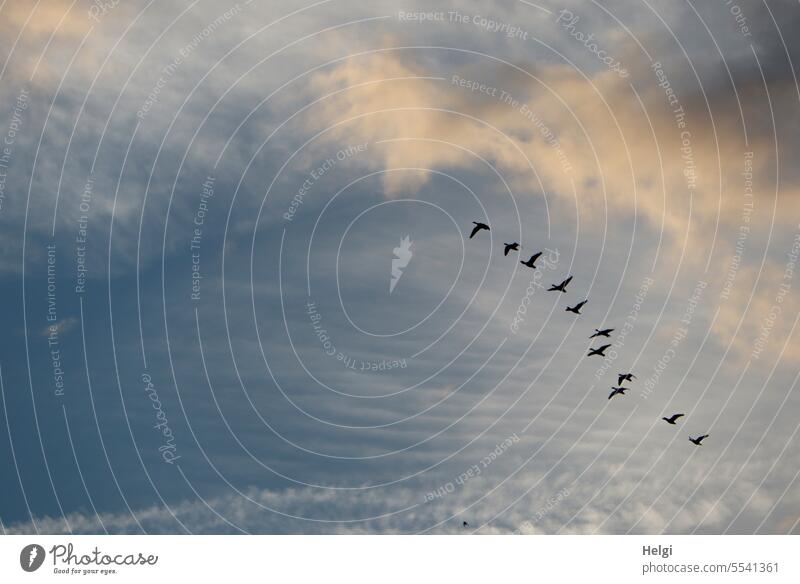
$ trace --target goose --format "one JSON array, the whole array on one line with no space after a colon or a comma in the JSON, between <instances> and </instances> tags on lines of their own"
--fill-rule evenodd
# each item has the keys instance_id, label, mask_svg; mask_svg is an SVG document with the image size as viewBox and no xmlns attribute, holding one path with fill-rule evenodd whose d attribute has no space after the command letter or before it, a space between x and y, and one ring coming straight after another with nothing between
<instances>
[{"instance_id":1,"label":"goose","mask_svg":"<svg viewBox=\"0 0 800 584\"><path fill-rule=\"evenodd\" d=\"M573 277L571 276L557 285L552 285L547 291L558 291L566 293L566 286L569 284Z\"/></svg>"},{"instance_id":2,"label":"goose","mask_svg":"<svg viewBox=\"0 0 800 584\"><path fill-rule=\"evenodd\" d=\"M476 222L472 221L475 226L472 231L469 238L471 239L481 230L485 230L489 231L490 227L484 223Z\"/></svg>"},{"instance_id":3,"label":"goose","mask_svg":"<svg viewBox=\"0 0 800 584\"><path fill-rule=\"evenodd\" d=\"M586 300L579 303L573 307L568 307L564 310L577 314L581 314L580 309L589 301L587 300Z\"/></svg>"},{"instance_id":4,"label":"goose","mask_svg":"<svg viewBox=\"0 0 800 584\"><path fill-rule=\"evenodd\" d=\"M606 357L604 352L607 348L611 347L611 344L606 344L596 349L592 348L591 347L590 351L587 356L590 356L597 355Z\"/></svg>"},{"instance_id":5,"label":"goose","mask_svg":"<svg viewBox=\"0 0 800 584\"><path fill-rule=\"evenodd\" d=\"M684 414L674 414L668 418L666 417L662 417L662 420L666 421L668 424L675 425L677 419L684 416Z\"/></svg>"},{"instance_id":6,"label":"goose","mask_svg":"<svg viewBox=\"0 0 800 584\"><path fill-rule=\"evenodd\" d=\"M530 268L534 269L537 267L534 265L537 260L542 254L542 252L538 252L538 253L532 255L528 261L527 262L523 261L519 262L522 264Z\"/></svg>"}]
</instances>

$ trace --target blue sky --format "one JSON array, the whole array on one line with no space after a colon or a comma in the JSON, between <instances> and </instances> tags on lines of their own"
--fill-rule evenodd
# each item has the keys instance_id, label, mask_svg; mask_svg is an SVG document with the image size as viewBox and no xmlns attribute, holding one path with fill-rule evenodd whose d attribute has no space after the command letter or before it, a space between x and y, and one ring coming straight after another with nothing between
<instances>
[{"instance_id":1,"label":"blue sky","mask_svg":"<svg viewBox=\"0 0 800 584\"><path fill-rule=\"evenodd\" d=\"M49 2L1 7L0 134L5 138L0 295L3 307L0 520L6 533L461 533L463 520L482 533L796 533L798 529L798 295L794 276L800 243L796 126L800 96L792 64L799 55L791 31L799 12L791 5L566 3L390 2L249 3L189 2ZM608 359L586 357L591 332L614 327ZM393 252L408 235L412 257L390 294ZM627 395L607 399L619 371L637 374ZM572 274L567 295L544 290ZM79 257L85 257L86 288L77 292ZM535 272L518 261L544 250ZM492 227L469 240L473 220ZM563 308L589 298L580 317ZM504 258L503 243L514 241L523 249ZM686 415L673 427L660 419L678 411ZM709 433L701 448L687 439Z\"/></svg>"}]
</instances>

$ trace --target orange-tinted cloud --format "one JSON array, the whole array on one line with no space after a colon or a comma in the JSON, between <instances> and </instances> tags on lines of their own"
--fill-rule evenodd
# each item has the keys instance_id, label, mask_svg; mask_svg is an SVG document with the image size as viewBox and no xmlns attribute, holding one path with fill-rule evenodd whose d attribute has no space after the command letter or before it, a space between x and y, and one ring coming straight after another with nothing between
<instances>
[{"instance_id":1,"label":"orange-tinted cloud","mask_svg":"<svg viewBox=\"0 0 800 584\"><path fill-rule=\"evenodd\" d=\"M513 64L490 63L440 75L428 70L401 51L386 50L355 57L314 76L308 87L314 98L323 98L307 117L310 130L324 130L321 142L352 143L370 142L370 163L379 168L471 168L479 166L478 155L496 164L513 187L524 194L542 190L572 205L576 196L581 211L596 216L606 209L617 217L642 216L654 231L664 230L667 253L663 254L661 269L674 270L681 255L684 269L700 269L713 251L712 289L723 285L739 228L745 223L751 232L747 245L759 245L771 229L794 229L800 206L797 184L776 173L776 139L769 107L779 113L792 98L790 89L779 84L769 87L771 101L766 101L766 91L757 82L740 87L738 97L717 88L710 114L701 94L680 94L666 66L632 69L633 83L608 70L589 77L561 64L533 67L528 72ZM748 271L743 271L734 296L724 306L714 330L728 340L743 313L746 321L734 346L751 348L764 315L774 300L774 289L749 279ZM387 197L419 188L430 176L424 171L385 173L383 180ZM776 326L769 343L785 343L789 331ZM780 263L768 259L766 270L777 277L784 271ZM738 297L749 297L755 285L757 296L746 312ZM790 341L789 354L800 354L800 342ZM748 129L747 144L743 133L742 117ZM472 80L478 84L475 92L468 89ZM778 127L777 140L787 140ZM784 146L797 152L795 143Z\"/></svg>"}]
</instances>

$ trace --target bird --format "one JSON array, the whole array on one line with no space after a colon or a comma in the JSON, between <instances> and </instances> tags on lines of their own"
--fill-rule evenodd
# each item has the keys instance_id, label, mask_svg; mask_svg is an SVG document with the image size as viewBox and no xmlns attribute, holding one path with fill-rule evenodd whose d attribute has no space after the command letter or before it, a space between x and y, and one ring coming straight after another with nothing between
<instances>
[{"instance_id":1,"label":"bird","mask_svg":"<svg viewBox=\"0 0 800 584\"><path fill-rule=\"evenodd\" d=\"M527 262L523 261L519 262L522 264L530 268L534 269L536 268L535 263L538 258L542 255L542 251L532 255L528 261Z\"/></svg>"},{"instance_id":2,"label":"bird","mask_svg":"<svg viewBox=\"0 0 800 584\"><path fill-rule=\"evenodd\" d=\"M610 328L608 329L599 330L601 329L595 329L595 333L588 338L593 338L601 336L608 337L610 337L610 333L616 329Z\"/></svg>"},{"instance_id":3,"label":"bird","mask_svg":"<svg viewBox=\"0 0 800 584\"><path fill-rule=\"evenodd\" d=\"M586 300L579 303L573 307L568 307L564 310L567 311L572 312L576 314L581 314L580 309L589 301L587 300Z\"/></svg>"},{"instance_id":4,"label":"bird","mask_svg":"<svg viewBox=\"0 0 800 584\"><path fill-rule=\"evenodd\" d=\"M674 414L668 418L667 417L663 417L661 418L669 424L674 425L675 425L677 419L684 416L684 414Z\"/></svg>"},{"instance_id":5,"label":"bird","mask_svg":"<svg viewBox=\"0 0 800 584\"><path fill-rule=\"evenodd\" d=\"M600 356L605 356L604 352L607 348L611 347L611 344L606 344L596 349L592 348L591 347L590 351L587 356L599 355Z\"/></svg>"},{"instance_id":6,"label":"bird","mask_svg":"<svg viewBox=\"0 0 800 584\"><path fill-rule=\"evenodd\" d=\"M547 290L550 291L559 291L565 293L566 293L566 286L569 284L573 277L571 276L559 284L557 285L551 285L551 287Z\"/></svg>"},{"instance_id":7,"label":"bird","mask_svg":"<svg viewBox=\"0 0 800 584\"><path fill-rule=\"evenodd\" d=\"M616 395L620 394L621 395L625 395L625 391L626 391L630 388L618 387L612 387L612 391L609 395L608 399L610 400L612 398Z\"/></svg>"},{"instance_id":8,"label":"bird","mask_svg":"<svg viewBox=\"0 0 800 584\"><path fill-rule=\"evenodd\" d=\"M619 374L618 375L618 385L622 385L623 381L633 382L631 381L636 378L636 376L631 373L627 373L625 374L621 373Z\"/></svg>"},{"instance_id":9,"label":"bird","mask_svg":"<svg viewBox=\"0 0 800 584\"><path fill-rule=\"evenodd\" d=\"M470 239L474 237L480 230L485 230L489 231L490 227L484 223L476 222L472 221L475 226L472 231L470 237Z\"/></svg>"},{"instance_id":10,"label":"bird","mask_svg":"<svg viewBox=\"0 0 800 584\"><path fill-rule=\"evenodd\" d=\"M693 443L698 446L700 446L703 440L709 436L710 435L702 435L696 438L689 437L689 440Z\"/></svg>"},{"instance_id":11,"label":"bird","mask_svg":"<svg viewBox=\"0 0 800 584\"><path fill-rule=\"evenodd\" d=\"M462 526L466 528L467 527L469 527L469 525L467 521L463 521L462 524Z\"/></svg>"},{"instance_id":12,"label":"bird","mask_svg":"<svg viewBox=\"0 0 800 584\"><path fill-rule=\"evenodd\" d=\"M510 244L508 243L504 243L505 248L504 251L504 256L507 256L510 250L518 251L519 249L519 243L515 242Z\"/></svg>"}]
</instances>

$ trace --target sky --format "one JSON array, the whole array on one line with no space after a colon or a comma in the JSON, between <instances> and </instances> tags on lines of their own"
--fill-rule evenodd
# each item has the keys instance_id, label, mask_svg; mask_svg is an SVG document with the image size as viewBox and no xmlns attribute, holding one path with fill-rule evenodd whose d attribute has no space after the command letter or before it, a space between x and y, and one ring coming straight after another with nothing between
<instances>
[{"instance_id":1,"label":"sky","mask_svg":"<svg viewBox=\"0 0 800 584\"><path fill-rule=\"evenodd\" d=\"M3 533L224 533L800 534L799 333L800 177L797 166L800 89L798 82L800 6L793 2L592 2L238 1L44 0L0 3L0 312L5 331L0 340L0 527ZM636 374L625 395L608 396L627 371ZM573 276L564 295L546 288ZM588 338L604 327L614 329L606 341ZM586 356L590 348L609 343L605 356ZM540 251L535 270L519 263ZM470 239L474 221L491 226ZM586 299L580 315L564 311ZM661 419L682 412L675 426ZM505 242L521 246L504 256Z\"/></svg>"}]
</instances>

